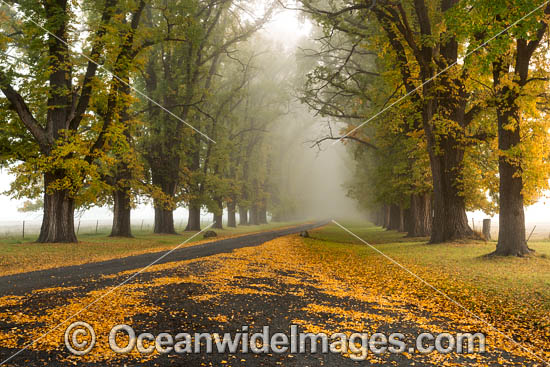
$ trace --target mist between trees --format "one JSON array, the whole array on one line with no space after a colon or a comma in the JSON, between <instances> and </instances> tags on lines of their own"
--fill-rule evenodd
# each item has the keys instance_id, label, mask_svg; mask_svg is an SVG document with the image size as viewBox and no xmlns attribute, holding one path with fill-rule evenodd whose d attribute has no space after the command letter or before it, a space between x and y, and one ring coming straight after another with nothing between
<instances>
[{"instance_id":1,"label":"mist between trees","mask_svg":"<svg viewBox=\"0 0 550 367\"><path fill-rule=\"evenodd\" d=\"M315 210L306 204L316 202L309 194L324 186L311 181L312 171L303 168L316 154L304 145L304 132L316 122L295 96L304 76L299 73L294 50L267 37L261 30L275 10L275 4L245 1L122 1L109 0L92 3L57 1L41 4L11 2L15 7L2 6L2 70L0 74L2 92L2 162L16 178L9 193L16 198L30 198L23 210L44 210L39 242L74 242L78 226L74 213L95 206L110 205L114 213L111 236L131 236L131 210L144 200L154 203L154 233L175 233L174 210L184 205L190 211L185 230L196 231L201 228L201 211L210 211L218 228L223 224L222 213L225 207L228 214L227 226L265 223L270 215L274 221L300 220ZM345 198L337 184L335 198Z\"/></svg>"},{"instance_id":2,"label":"mist between trees","mask_svg":"<svg viewBox=\"0 0 550 367\"><path fill-rule=\"evenodd\" d=\"M549 184L547 101L548 46L547 25L550 6L519 0L452 0L378 1L306 0L296 2L219 0L128 0L23 2L11 0L0 6L0 90L0 161L16 178L9 192L14 198L27 198L44 210L39 242L76 242L75 210L107 205L113 208L112 236L131 236L131 209L142 202L154 204L154 233L176 233L174 209L185 206L190 214L184 230L201 230L201 211L208 211L219 228L225 209L229 226L304 219L313 216L353 216L366 211L377 224L438 242L479 238L467 221L466 210L482 210L489 214L499 213L497 255L529 255L525 231L524 205L537 201ZM263 27L280 11L294 11L313 26L312 34L295 44L269 36Z\"/></svg>"}]
</instances>

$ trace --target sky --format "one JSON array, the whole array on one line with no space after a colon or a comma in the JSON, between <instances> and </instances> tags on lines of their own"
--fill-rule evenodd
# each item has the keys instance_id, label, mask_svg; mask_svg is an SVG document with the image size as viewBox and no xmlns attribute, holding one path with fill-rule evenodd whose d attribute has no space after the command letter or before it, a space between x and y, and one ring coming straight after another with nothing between
<instances>
[{"instance_id":1,"label":"sky","mask_svg":"<svg viewBox=\"0 0 550 367\"><path fill-rule=\"evenodd\" d=\"M337 148L330 147L339 151L333 154L325 152L315 157L312 161L312 166L317 175L322 171L335 173L328 179L319 176L318 185L313 191L318 198L324 200L324 204L320 203L320 206L329 204L333 202L344 202L343 207L350 207L351 200L342 195L341 186L344 182L348 173L342 171L341 167L345 166L344 159L350 159ZM289 10L280 10L265 27L264 32L267 36L279 41L288 48L293 48L300 39L307 36L311 30L312 25L295 11ZM19 222L24 220L40 222L41 214L37 213L21 213L17 210L22 204L24 200L16 200L0 194L0 224ZM528 223L541 223L547 220L548 214L547 199L543 199L535 205L526 209L526 218ZM83 215L82 220L94 221L98 220L107 223L111 220L112 214L108 208L94 208ZM132 219L135 224L144 220L148 223L152 222L154 214L151 205L141 205L132 212ZM0 193L8 189L13 179L5 170L0 170ZM183 208L178 208L175 213L176 226L187 220L187 211ZM469 213L470 221L473 217L477 223L488 216L480 211L475 213ZM210 218L210 215L205 213L204 219ZM333 169L326 170L327 165ZM324 125L320 123L320 128Z\"/></svg>"},{"instance_id":2,"label":"sky","mask_svg":"<svg viewBox=\"0 0 550 367\"><path fill-rule=\"evenodd\" d=\"M301 17L299 15L296 11L290 10L282 10L276 13L270 23L266 25L265 32L273 38L284 42L290 45L294 46L300 38L308 36L312 28L312 24L308 20Z\"/></svg>"}]
</instances>

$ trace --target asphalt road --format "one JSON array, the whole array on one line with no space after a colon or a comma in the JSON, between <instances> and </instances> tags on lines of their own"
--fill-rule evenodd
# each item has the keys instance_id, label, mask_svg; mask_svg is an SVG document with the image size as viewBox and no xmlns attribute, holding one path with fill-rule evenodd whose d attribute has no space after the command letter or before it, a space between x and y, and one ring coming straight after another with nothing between
<instances>
[{"instance_id":1,"label":"asphalt road","mask_svg":"<svg viewBox=\"0 0 550 367\"><path fill-rule=\"evenodd\" d=\"M105 275L116 274L125 271L134 269L138 270L150 264L166 253L167 251L150 253L105 261L24 273L0 277L0 296L15 295L23 295L33 290L52 287L80 285L85 280ZM227 253L239 248L257 246L279 237L297 233L319 227L326 224L326 221L310 224L247 235L215 241L199 245L178 249L158 262L158 264L194 259L222 253Z\"/></svg>"}]
</instances>

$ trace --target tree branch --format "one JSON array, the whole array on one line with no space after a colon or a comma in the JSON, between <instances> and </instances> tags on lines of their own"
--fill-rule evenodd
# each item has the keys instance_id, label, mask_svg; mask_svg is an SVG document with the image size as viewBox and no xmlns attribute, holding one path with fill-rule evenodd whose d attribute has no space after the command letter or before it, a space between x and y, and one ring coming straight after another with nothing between
<instances>
[{"instance_id":1,"label":"tree branch","mask_svg":"<svg viewBox=\"0 0 550 367\"><path fill-rule=\"evenodd\" d=\"M0 70L0 88L10 103L13 108L17 113L23 123L36 140L42 151L47 152L48 141L46 132L34 117L21 95L14 90L4 72Z\"/></svg>"}]
</instances>

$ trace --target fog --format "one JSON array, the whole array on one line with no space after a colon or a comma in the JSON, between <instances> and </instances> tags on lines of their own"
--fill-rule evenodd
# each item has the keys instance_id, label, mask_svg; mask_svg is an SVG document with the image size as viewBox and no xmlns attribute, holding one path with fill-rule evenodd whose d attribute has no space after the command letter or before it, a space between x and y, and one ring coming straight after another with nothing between
<instances>
[{"instance_id":1,"label":"fog","mask_svg":"<svg viewBox=\"0 0 550 367\"><path fill-rule=\"evenodd\" d=\"M282 149L276 163L280 165L279 177L273 178L280 183L280 188L294 204L294 212L287 218L298 220L304 219L359 218L364 217L358 210L355 202L346 195L345 182L352 176L353 164L346 147L340 144L327 144L320 150L312 145L312 141L325 133L326 122L322 117L315 116L297 101L297 91L288 90L289 106L288 114L280 117L270 125L269 134L277 137L277 146ZM268 58L276 57L277 52L282 51L287 59L289 69L296 69L295 56L299 43L309 39L313 24L295 11L279 9L259 33L258 37L262 37L277 45L280 51L268 50L271 54ZM0 205L4 208L0 213L0 227L17 227L21 221L26 221L28 227L38 227L42 217L41 212L25 213L19 211L26 199L17 199L4 195L0 195ZM113 215L110 207L93 207L79 215L79 220L90 225L98 222L104 226L109 226ZM154 218L154 210L151 202L146 200L132 210L132 222L134 226L142 224L150 225ZM2 168L0 172L0 192L8 190L15 177ZM178 207L173 214L178 228L188 220L188 210L184 207ZM205 222L212 220L212 215L203 209L202 218ZM225 220L227 211L223 214Z\"/></svg>"},{"instance_id":2,"label":"fog","mask_svg":"<svg viewBox=\"0 0 550 367\"><path fill-rule=\"evenodd\" d=\"M296 207L296 218L328 219L332 218L355 219L364 218L364 214L358 210L356 202L348 197L344 184L353 176L353 162L345 145L328 143L318 148L315 143L317 138L326 134L326 124L324 119L314 115L305 108L295 104L292 113L276 125L282 146L281 164L284 166L280 177L280 189L286 191L295 203Z\"/></svg>"}]
</instances>

